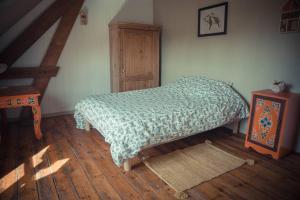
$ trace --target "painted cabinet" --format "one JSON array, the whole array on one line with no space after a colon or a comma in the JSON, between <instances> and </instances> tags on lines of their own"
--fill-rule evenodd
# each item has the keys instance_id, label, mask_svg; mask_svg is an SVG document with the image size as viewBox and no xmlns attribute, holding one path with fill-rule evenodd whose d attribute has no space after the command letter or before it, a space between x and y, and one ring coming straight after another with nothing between
<instances>
[{"instance_id":1,"label":"painted cabinet","mask_svg":"<svg viewBox=\"0 0 300 200\"><path fill-rule=\"evenodd\" d=\"M293 93L280 93L276 94L269 90L264 90L260 91L256 91L252 93L251 114L248 123L248 127L245 145L246 149L250 147L263 154L270 154L273 158L278 159L290 152L293 148L296 141L297 127L299 120L299 105L300 95Z\"/></svg>"},{"instance_id":2,"label":"painted cabinet","mask_svg":"<svg viewBox=\"0 0 300 200\"><path fill-rule=\"evenodd\" d=\"M138 24L128 23L113 23L109 25L110 41L110 58L111 88L112 92L119 92L133 90L150 88L159 86L160 78L159 52L160 44L160 27L155 25Z\"/></svg>"}]
</instances>

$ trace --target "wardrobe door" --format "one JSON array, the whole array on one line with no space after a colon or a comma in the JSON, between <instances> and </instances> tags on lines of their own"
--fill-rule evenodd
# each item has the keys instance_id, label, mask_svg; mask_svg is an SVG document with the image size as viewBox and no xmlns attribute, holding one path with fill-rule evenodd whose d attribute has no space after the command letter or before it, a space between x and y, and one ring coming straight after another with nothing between
<instances>
[{"instance_id":1,"label":"wardrobe door","mask_svg":"<svg viewBox=\"0 0 300 200\"><path fill-rule=\"evenodd\" d=\"M121 29L121 71L120 78L122 82L121 86L121 90L124 91L134 90L155 87L159 86L159 31L153 31L133 29Z\"/></svg>"}]
</instances>

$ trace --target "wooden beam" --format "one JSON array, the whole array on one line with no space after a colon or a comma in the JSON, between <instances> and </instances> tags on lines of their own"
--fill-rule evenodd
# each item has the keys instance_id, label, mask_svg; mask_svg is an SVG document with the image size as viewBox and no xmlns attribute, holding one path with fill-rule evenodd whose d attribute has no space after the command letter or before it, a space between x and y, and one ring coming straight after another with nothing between
<instances>
[{"instance_id":1,"label":"wooden beam","mask_svg":"<svg viewBox=\"0 0 300 200\"><path fill-rule=\"evenodd\" d=\"M40 68L44 68L48 66L56 66L57 64L66 42L70 33L75 22L79 12L83 4L84 0L68 0L73 3L72 4L64 13L56 30L46 53L41 64ZM50 78L48 77L43 77L41 78L36 78L33 83L33 87L34 87L39 90L39 91L41 95L39 99L40 101L41 102L47 87L50 80ZM26 119L31 112L28 109L24 108L21 113L21 118Z\"/></svg>"},{"instance_id":2,"label":"wooden beam","mask_svg":"<svg viewBox=\"0 0 300 200\"><path fill-rule=\"evenodd\" d=\"M1 52L0 57L0 63L5 63L10 67L27 49L31 46L50 28L64 13L68 7L72 4L72 0L56 0L43 14L31 23L31 25L22 32L10 45Z\"/></svg>"},{"instance_id":3,"label":"wooden beam","mask_svg":"<svg viewBox=\"0 0 300 200\"><path fill-rule=\"evenodd\" d=\"M34 78L40 78L45 77L49 78L54 77L57 75L59 68L60 67L54 66L46 67L42 67L44 68L36 67L15 67L11 68L4 73L2 74L0 74L0 79L15 79Z\"/></svg>"},{"instance_id":4,"label":"wooden beam","mask_svg":"<svg viewBox=\"0 0 300 200\"><path fill-rule=\"evenodd\" d=\"M83 4L84 0L73 0L73 4L72 5L65 13L62 17L60 22L54 35L46 53L41 64L41 68L43 68L47 66L56 66L64 47L70 33L75 22L79 12ZM42 99L45 91L50 80L50 78L38 78L34 80L33 86L39 90L41 94L40 99L41 101Z\"/></svg>"}]
</instances>

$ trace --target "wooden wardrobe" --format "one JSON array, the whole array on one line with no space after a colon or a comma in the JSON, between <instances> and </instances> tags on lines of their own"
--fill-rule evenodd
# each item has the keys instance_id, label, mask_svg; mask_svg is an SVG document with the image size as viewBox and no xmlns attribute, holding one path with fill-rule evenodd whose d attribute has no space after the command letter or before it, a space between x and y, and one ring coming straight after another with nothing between
<instances>
[{"instance_id":1,"label":"wooden wardrobe","mask_svg":"<svg viewBox=\"0 0 300 200\"><path fill-rule=\"evenodd\" d=\"M110 56L111 90L113 92L118 92L157 87L160 85L160 57L159 59L160 51L160 27L155 25L128 23L111 23L109 26L110 48Z\"/></svg>"}]
</instances>

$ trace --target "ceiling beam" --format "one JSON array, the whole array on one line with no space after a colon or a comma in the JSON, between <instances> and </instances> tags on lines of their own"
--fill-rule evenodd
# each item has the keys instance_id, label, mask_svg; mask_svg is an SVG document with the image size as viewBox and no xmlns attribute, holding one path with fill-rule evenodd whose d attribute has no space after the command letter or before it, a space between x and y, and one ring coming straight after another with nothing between
<instances>
[{"instance_id":1,"label":"ceiling beam","mask_svg":"<svg viewBox=\"0 0 300 200\"><path fill-rule=\"evenodd\" d=\"M41 68L48 66L56 66L67 40L70 33L75 22L79 12L83 4L84 0L73 0L72 6L66 11L62 17L50 44L41 64ZM41 101L42 99L45 91L50 80L50 78L45 77L47 78L38 78L34 80L33 86L39 90L41 94L40 99Z\"/></svg>"},{"instance_id":2,"label":"ceiling beam","mask_svg":"<svg viewBox=\"0 0 300 200\"><path fill-rule=\"evenodd\" d=\"M71 5L73 1L69 0L57 0L51 5L35 20L7 47L0 53L0 63L5 63L10 67L26 50L30 47L49 29L65 12L67 8Z\"/></svg>"}]
</instances>

